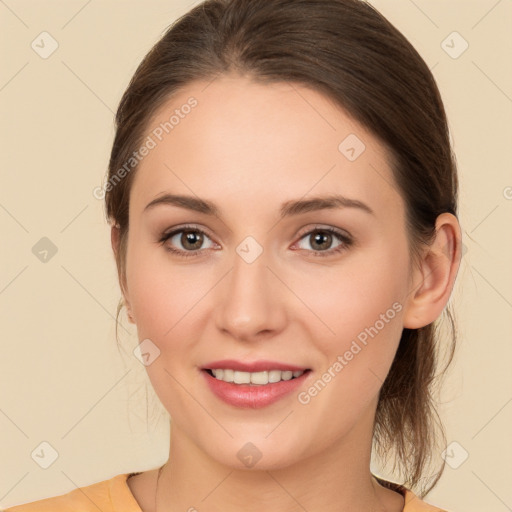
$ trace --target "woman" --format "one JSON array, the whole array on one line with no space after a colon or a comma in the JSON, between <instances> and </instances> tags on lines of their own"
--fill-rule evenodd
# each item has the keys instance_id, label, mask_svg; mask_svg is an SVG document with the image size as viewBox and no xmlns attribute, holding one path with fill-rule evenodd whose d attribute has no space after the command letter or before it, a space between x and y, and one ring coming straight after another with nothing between
<instances>
[{"instance_id":1,"label":"woman","mask_svg":"<svg viewBox=\"0 0 512 512\"><path fill-rule=\"evenodd\" d=\"M137 326L140 354L156 393L172 418L169 459L162 467L149 471L123 474L67 494L11 508L11 512L82 510L157 512L176 510L341 510L405 512L441 510L421 500L440 478L443 468L429 469L444 447L431 392L437 370L438 323L452 292L461 256L461 234L457 216L457 176L442 99L428 67L406 39L370 5L359 0L207 0L178 20L143 59L122 99L117 114L117 127L104 192L123 300L130 320ZM401 485L372 474L369 461L374 453L398 467Z\"/></svg>"}]
</instances>

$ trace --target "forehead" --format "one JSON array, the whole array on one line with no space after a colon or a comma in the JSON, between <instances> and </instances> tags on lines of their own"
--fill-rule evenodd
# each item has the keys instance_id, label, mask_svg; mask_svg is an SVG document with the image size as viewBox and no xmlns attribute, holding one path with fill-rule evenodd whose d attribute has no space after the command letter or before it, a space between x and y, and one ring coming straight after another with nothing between
<instances>
[{"instance_id":1,"label":"forehead","mask_svg":"<svg viewBox=\"0 0 512 512\"><path fill-rule=\"evenodd\" d=\"M244 77L221 76L211 81L194 82L167 101L149 121L145 136L152 147L140 162L132 187L130 203L139 211L157 195L167 192L182 193L210 199L217 204L227 200L240 207L280 205L284 200L326 193L338 193L364 201L383 213L389 213L390 207L402 204L389 165L386 150L373 135L346 114L342 108L320 93L302 85L287 82L261 84Z\"/></svg>"}]
</instances>

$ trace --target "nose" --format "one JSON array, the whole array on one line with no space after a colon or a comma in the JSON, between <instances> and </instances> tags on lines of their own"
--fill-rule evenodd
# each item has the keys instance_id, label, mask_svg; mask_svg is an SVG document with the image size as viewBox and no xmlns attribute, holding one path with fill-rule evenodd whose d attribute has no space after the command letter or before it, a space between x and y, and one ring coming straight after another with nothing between
<instances>
[{"instance_id":1,"label":"nose","mask_svg":"<svg viewBox=\"0 0 512 512\"><path fill-rule=\"evenodd\" d=\"M249 262L236 252L233 258L233 266L231 270L217 287L217 291L215 308L217 328L226 334L239 341L254 341L275 336L284 329L287 321L286 298L286 288L276 276L276 270L269 268L271 264L264 250L254 261Z\"/></svg>"}]
</instances>

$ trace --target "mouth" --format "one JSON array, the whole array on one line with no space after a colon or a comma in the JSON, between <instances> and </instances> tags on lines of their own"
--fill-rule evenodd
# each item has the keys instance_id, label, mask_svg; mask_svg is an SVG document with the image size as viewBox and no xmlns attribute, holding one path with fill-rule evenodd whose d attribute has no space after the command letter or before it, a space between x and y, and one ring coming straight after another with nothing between
<instances>
[{"instance_id":1,"label":"mouth","mask_svg":"<svg viewBox=\"0 0 512 512\"><path fill-rule=\"evenodd\" d=\"M225 360L209 363L201 369L208 387L215 397L232 406L239 408L250 408L255 409L267 406L281 400L303 386L312 372L310 368L301 367L270 361L260 361L249 363L232 360Z\"/></svg>"},{"instance_id":2,"label":"mouth","mask_svg":"<svg viewBox=\"0 0 512 512\"><path fill-rule=\"evenodd\" d=\"M292 371L275 369L267 371L252 372L240 371L229 368L223 368L219 369L204 369L208 374L219 381L241 385L246 385L261 386L296 379L300 377L305 373L311 371L310 369Z\"/></svg>"}]
</instances>

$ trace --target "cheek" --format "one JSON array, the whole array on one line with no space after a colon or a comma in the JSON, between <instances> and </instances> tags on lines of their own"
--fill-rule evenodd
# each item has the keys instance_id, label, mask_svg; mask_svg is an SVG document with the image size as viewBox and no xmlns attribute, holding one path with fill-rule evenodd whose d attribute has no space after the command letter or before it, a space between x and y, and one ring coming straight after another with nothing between
<instances>
[{"instance_id":1,"label":"cheek","mask_svg":"<svg viewBox=\"0 0 512 512\"><path fill-rule=\"evenodd\" d=\"M391 363L399 342L402 329L402 312L407 283L404 271L408 264L407 252L381 246L372 251L347 261L343 266L331 272L320 271L316 275L296 280L301 287L299 293L305 300L315 317L308 315L307 324L311 332L312 339L316 339L318 347L324 356L324 364L328 366L334 363L340 355L348 362L347 366L356 367L364 366L370 368L379 376L385 375ZM316 337L312 329L313 324L318 327Z\"/></svg>"},{"instance_id":2,"label":"cheek","mask_svg":"<svg viewBox=\"0 0 512 512\"><path fill-rule=\"evenodd\" d=\"M198 271L198 266L174 264L163 248L146 242L128 246L126 270L129 295L132 308L137 324L137 328L141 337L158 339L163 337L179 323L192 309L208 291L210 287L207 279L208 271Z\"/></svg>"},{"instance_id":3,"label":"cheek","mask_svg":"<svg viewBox=\"0 0 512 512\"><path fill-rule=\"evenodd\" d=\"M200 329L201 325L198 317L200 301L212 286L206 279L208 275L207 271L200 271L193 265L182 265L173 263L162 248L137 242L128 247L126 267L128 289L132 308L135 317L139 342L148 339L159 349L158 356L145 368L153 388L167 411L172 411L173 416L180 417L181 411L188 411L190 407L190 397L179 384L190 379L190 372L195 360L193 356L196 336L192 329Z\"/></svg>"},{"instance_id":4,"label":"cheek","mask_svg":"<svg viewBox=\"0 0 512 512\"><path fill-rule=\"evenodd\" d=\"M389 371L399 343L402 330L402 301L405 278L390 271L398 264L397 257L389 252L387 256L380 251L378 260L362 264L361 259L350 268L315 283L315 287L309 287L308 305L330 330L326 330L316 317L304 321L304 326L309 329L311 340L315 342L317 351L322 354L322 363L318 365L317 378L297 398L311 417L322 417L327 407L333 425L323 432L326 436L339 434L339 428L349 428L377 400L379 391ZM313 325L322 330L322 335L314 334ZM306 284L313 285L313 280L308 279Z\"/></svg>"}]
</instances>

